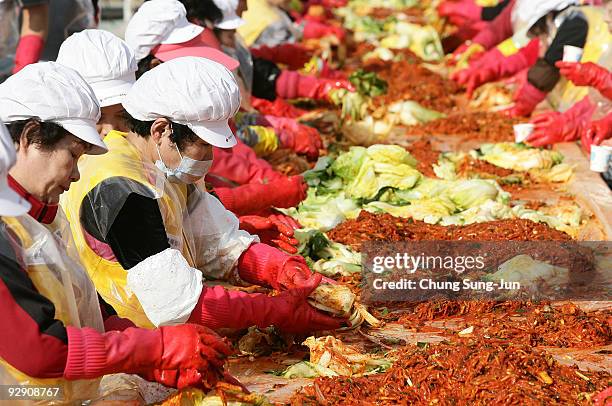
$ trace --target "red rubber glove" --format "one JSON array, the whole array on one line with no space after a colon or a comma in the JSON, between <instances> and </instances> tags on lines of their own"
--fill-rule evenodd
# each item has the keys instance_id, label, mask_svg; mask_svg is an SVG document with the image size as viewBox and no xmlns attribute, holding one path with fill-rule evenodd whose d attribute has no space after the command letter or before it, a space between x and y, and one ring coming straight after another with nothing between
<instances>
[{"instance_id":1,"label":"red rubber glove","mask_svg":"<svg viewBox=\"0 0 612 406\"><path fill-rule=\"evenodd\" d=\"M270 164L266 161L258 158L253 150L242 142L238 142L238 144L231 149L213 148L214 153L213 164L206 179L215 177L227 180L235 183L239 185L254 183L266 183L287 178L286 176L274 170Z\"/></svg>"},{"instance_id":2,"label":"red rubber glove","mask_svg":"<svg viewBox=\"0 0 612 406\"><path fill-rule=\"evenodd\" d=\"M508 56L504 56L497 47L489 51L469 68L458 72L452 75L451 78L461 85L466 87L467 98L471 98L474 90L483 84L499 80L506 77L511 76L532 65L536 62L538 56L539 46L539 41L535 38L526 46L522 48L516 53Z\"/></svg>"},{"instance_id":3,"label":"red rubber glove","mask_svg":"<svg viewBox=\"0 0 612 406\"><path fill-rule=\"evenodd\" d=\"M457 1L444 1L438 5L437 10L440 17L449 19L452 24L457 25L461 25L467 22L481 21L482 7L477 6L473 0L459 0Z\"/></svg>"},{"instance_id":4,"label":"red rubber glove","mask_svg":"<svg viewBox=\"0 0 612 406\"><path fill-rule=\"evenodd\" d=\"M534 131L526 141L529 145L539 147L556 143L573 141L579 138L582 131L587 125L595 109L586 96L585 98L564 113L554 112L548 112L534 117L531 121L534 125Z\"/></svg>"},{"instance_id":5,"label":"red rubber glove","mask_svg":"<svg viewBox=\"0 0 612 406\"><path fill-rule=\"evenodd\" d=\"M279 139L281 146L292 150L299 154L304 154L311 160L316 160L319 155L319 150L323 148L323 143L318 131L312 127L298 123L295 119L281 117L265 116L265 120L273 127Z\"/></svg>"},{"instance_id":6,"label":"red rubber glove","mask_svg":"<svg viewBox=\"0 0 612 406\"><path fill-rule=\"evenodd\" d=\"M297 108L279 97L272 102L264 99L259 99L253 96L251 96L251 105L263 115L270 115L280 117L297 118L307 113L307 111Z\"/></svg>"},{"instance_id":7,"label":"red rubber glove","mask_svg":"<svg viewBox=\"0 0 612 406\"><path fill-rule=\"evenodd\" d=\"M254 325L263 328L274 325L283 331L289 333L309 333L322 330L331 330L339 328L345 320L334 318L321 313L307 303L307 299L310 293L321 283L322 275L314 274L298 288L282 292L276 296L269 296L262 294L250 294L239 291L229 291L219 286L204 289L189 321L204 325L214 329L225 328L243 329Z\"/></svg>"},{"instance_id":8,"label":"red rubber glove","mask_svg":"<svg viewBox=\"0 0 612 406\"><path fill-rule=\"evenodd\" d=\"M317 39L328 36L332 36L336 37L340 41L344 40L345 35L345 31L340 27L314 21L305 21L303 33L303 40L313 39Z\"/></svg>"},{"instance_id":9,"label":"red rubber glove","mask_svg":"<svg viewBox=\"0 0 612 406\"><path fill-rule=\"evenodd\" d=\"M584 63L568 62L559 61L554 65L559 68L561 74L573 82L576 86L590 86L596 89L607 98L612 100L612 73L605 68L591 62Z\"/></svg>"},{"instance_id":10,"label":"red rubber glove","mask_svg":"<svg viewBox=\"0 0 612 406\"><path fill-rule=\"evenodd\" d=\"M608 387L600 392L595 396L592 398L593 406L609 406L612 401L612 387Z\"/></svg>"},{"instance_id":11,"label":"red rubber glove","mask_svg":"<svg viewBox=\"0 0 612 406\"><path fill-rule=\"evenodd\" d=\"M600 145L604 140L612 138L612 112L602 119L595 121L586 126L581 135L581 143L583 148L590 154L591 145Z\"/></svg>"},{"instance_id":12,"label":"red rubber glove","mask_svg":"<svg viewBox=\"0 0 612 406\"><path fill-rule=\"evenodd\" d=\"M306 196L307 185L301 176L288 177L265 184L250 184L239 186L235 188L215 188L214 191L226 208L239 216L251 214L256 214L274 207L281 208L287 208L297 206Z\"/></svg>"},{"instance_id":13,"label":"red rubber glove","mask_svg":"<svg viewBox=\"0 0 612 406\"><path fill-rule=\"evenodd\" d=\"M44 39L38 35L30 34L32 35L26 35L21 37L17 46L15 54L15 61L12 73L14 74L18 72L26 66L30 64L38 62L42 53L44 46Z\"/></svg>"},{"instance_id":14,"label":"red rubber glove","mask_svg":"<svg viewBox=\"0 0 612 406\"><path fill-rule=\"evenodd\" d=\"M273 288L277 290L286 290L298 287L307 279L312 275L303 257L290 255L266 244L259 243L253 244L244 252L240 258L237 266L240 278L250 283Z\"/></svg>"},{"instance_id":15,"label":"red rubber glove","mask_svg":"<svg viewBox=\"0 0 612 406\"><path fill-rule=\"evenodd\" d=\"M529 116L540 102L546 98L547 93L540 90L527 81L517 92L514 96L515 103L513 107L504 111L505 114L511 117Z\"/></svg>"},{"instance_id":16,"label":"red rubber glove","mask_svg":"<svg viewBox=\"0 0 612 406\"><path fill-rule=\"evenodd\" d=\"M91 328L77 328L70 326L66 327L68 339L68 355L63 377L70 380L83 379L92 379L106 374L119 373L149 373L156 369L165 370L174 370L191 369L205 373L216 373L221 371L226 358L232 351L226 342L214 332L202 326L186 324L184 325L163 327L156 329L129 328L121 332L114 331L102 334Z\"/></svg>"},{"instance_id":17,"label":"red rubber glove","mask_svg":"<svg viewBox=\"0 0 612 406\"><path fill-rule=\"evenodd\" d=\"M274 215L266 217L250 215L252 216L243 216L239 218L240 224L240 228L254 235L258 235L262 243L270 245L274 245L290 254L295 254L299 251L295 248L299 245L299 241L294 238L294 228Z\"/></svg>"},{"instance_id":18,"label":"red rubber glove","mask_svg":"<svg viewBox=\"0 0 612 406\"><path fill-rule=\"evenodd\" d=\"M276 86L276 92L278 96L286 99L301 98L308 98L318 100L330 101L330 91L334 89L346 89L350 91L355 90L351 83L347 80L318 78L314 76L303 75L294 71L282 71L277 79Z\"/></svg>"},{"instance_id":19,"label":"red rubber glove","mask_svg":"<svg viewBox=\"0 0 612 406\"><path fill-rule=\"evenodd\" d=\"M312 52L300 44L286 43L274 47L270 47L263 45L257 48L251 48L251 52L253 56L267 60L276 63L280 63L288 66L289 69L294 70L299 70L309 61L312 55Z\"/></svg>"},{"instance_id":20,"label":"red rubber glove","mask_svg":"<svg viewBox=\"0 0 612 406\"><path fill-rule=\"evenodd\" d=\"M134 323L128 319L120 317L116 315L112 315L104 319L104 326L105 332L114 331L123 331L128 328L132 327L136 327Z\"/></svg>"}]
</instances>

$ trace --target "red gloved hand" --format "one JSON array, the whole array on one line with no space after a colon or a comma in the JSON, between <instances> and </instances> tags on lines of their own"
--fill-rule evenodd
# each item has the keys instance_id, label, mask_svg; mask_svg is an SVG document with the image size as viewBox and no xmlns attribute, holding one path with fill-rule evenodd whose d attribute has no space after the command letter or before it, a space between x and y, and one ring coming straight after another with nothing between
<instances>
[{"instance_id":1,"label":"red gloved hand","mask_svg":"<svg viewBox=\"0 0 612 406\"><path fill-rule=\"evenodd\" d=\"M157 369L140 374L143 378L151 382L155 382L160 383L168 387L180 389L191 387L202 389L206 391L213 389L215 385L220 379L219 373L215 371L211 373L203 373L194 369L168 370L161 370Z\"/></svg>"},{"instance_id":2,"label":"red gloved hand","mask_svg":"<svg viewBox=\"0 0 612 406\"><path fill-rule=\"evenodd\" d=\"M592 398L593 406L608 406L610 405L610 401L612 401L612 387L608 387L600 392L595 396Z\"/></svg>"},{"instance_id":3,"label":"red gloved hand","mask_svg":"<svg viewBox=\"0 0 612 406\"><path fill-rule=\"evenodd\" d=\"M305 21L303 33L303 39L307 40L310 39L317 39L328 36L332 36L336 37L340 41L344 40L345 35L345 31L340 27L335 26L322 23L314 21Z\"/></svg>"},{"instance_id":4,"label":"red gloved hand","mask_svg":"<svg viewBox=\"0 0 612 406\"><path fill-rule=\"evenodd\" d=\"M16 49L14 66L12 72L14 74L18 72L26 66L30 64L38 62L42 53L44 46L44 39L38 35L31 34L23 36L20 39Z\"/></svg>"},{"instance_id":5,"label":"red gloved hand","mask_svg":"<svg viewBox=\"0 0 612 406\"><path fill-rule=\"evenodd\" d=\"M581 143L583 148L590 154L591 145L600 145L604 140L612 138L612 113L611 113L601 119L593 122L591 124L586 126L581 135Z\"/></svg>"},{"instance_id":6,"label":"red gloved hand","mask_svg":"<svg viewBox=\"0 0 612 406\"><path fill-rule=\"evenodd\" d=\"M207 178L217 177L221 180L227 180L239 185L255 183L266 183L286 178L286 176L274 170L268 162L262 159L257 158L254 150L241 142L238 142L237 145L230 149L213 147L214 156L213 163Z\"/></svg>"},{"instance_id":7,"label":"red gloved hand","mask_svg":"<svg viewBox=\"0 0 612 406\"><path fill-rule=\"evenodd\" d=\"M288 43L270 47L263 45L257 48L252 48L251 52L253 56L271 61L272 62L279 63L287 65L289 69L294 70L301 69L310 59L312 55L312 51L299 44Z\"/></svg>"},{"instance_id":8,"label":"red gloved hand","mask_svg":"<svg viewBox=\"0 0 612 406\"><path fill-rule=\"evenodd\" d=\"M252 244L242 255L239 260L238 267L239 277L250 283L265 286L270 286L277 290L285 290L297 287L306 279L313 275L302 256L291 256L275 248L265 244L259 244Z\"/></svg>"},{"instance_id":9,"label":"red gloved hand","mask_svg":"<svg viewBox=\"0 0 612 406\"><path fill-rule=\"evenodd\" d=\"M121 332L114 331L102 334L91 328L77 328L70 326L66 327L69 350L63 377L70 380L81 379L92 379L106 374L119 373L146 373L155 369L168 370L192 369L208 373L208 371L218 372L222 369L225 359L232 351L223 339L209 329L194 325L186 325L164 327L153 329L129 328Z\"/></svg>"},{"instance_id":10,"label":"red gloved hand","mask_svg":"<svg viewBox=\"0 0 612 406\"><path fill-rule=\"evenodd\" d=\"M477 6L473 0L460 0L456 1L444 1L438 5L437 10L440 17L447 18L455 25L461 25L466 22L472 22L481 20L482 7Z\"/></svg>"},{"instance_id":11,"label":"red gloved hand","mask_svg":"<svg viewBox=\"0 0 612 406\"><path fill-rule=\"evenodd\" d=\"M311 160L316 160L319 155L319 150L323 148L323 143L318 131L314 128L299 123L293 119L281 117L265 116L266 121L273 127L276 132L282 147L290 149L299 154L304 154Z\"/></svg>"},{"instance_id":12,"label":"red gloved hand","mask_svg":"<svg viewBox=\"0 0 612 406\"><path fill-rule=\"evenodd\" d=\"M293 207L299 204L306 196L307 185L301 176L294 176L262 184L250 184L244 185L234 188L215 188L214 192L219 198L226 208L239 216L251 214L256 214L274 207L281 208L286 208Z\"/></svg>"},{"instance_id":13,"label":"red gloved hand","mask_svg":"<svg viewBox=\"0 0 612 406\"><path fill-rule=\"evenodd\" d=\"M352 84L347 80L318 78L314 76L303 75L294 71L282 71L278 77L276 83L276 92L278 96L286 99L301 98L310 98L316 100L321 100L330 101L330 91L334 89L346 89L350 91L355 90Z\"/></svg>"},{"instance_id":14,"label":"red gloved hand","mask_svg":"<svg viewBox=\"0 0 612 406\"><path fill-rule=\"evenodd\" d=\"M455 80L461 85L465 86L467 90L467 97L471 98L475 89L484 84L498 80L513 75L530 66L537 60L539 45L538 40L532 40L528 45L522 48L517 52L511 55L505 56L501 52L497 47L489 51L469 68L458 72L450 77Z\"/></svg>"},{"instance_id":15,"label":"red gloved hand","mask_svg":"<svg viewBox=\"0 0 612 406\"><path fill-rule=\"evenodd\" d=\"M243 216L239 218L240 224L240 228L254 235L258 235L261 242L270 245L274 245L283 250L291 254L295 254L299 251L295 248L299 245L299 241L294 238L294 229L285 222L280 220L274 216L265 217L264 216Z\"/></svg>"},{"instance_id":16,"label":"red gloved hand","mask_svg":"<svg viewBox=\"0 0 612 406\"><path fill-rule=\"evenodd\" d=\"M270 115L280 117L297 118L307 113L307 111L298 108L280 98L275 99L273 102L263 99L259 99L253 96L251 96L251 105L263 115Z\"/></svg>"},{"instance_id":17,"label":"red gloved hand","mask_svg":"<svg viewBox=\"0 0 612 406\"><path fill-rule=\"evenodd\" d=\"M570 109L563 113L555 112L550 112L538 115L531 120L534 125L534 131L526 141L529 145L539 147L556 143L573 141L578 139L583 128L585 128L595 108L589 101L587 96L582 101L576 104Z\"/></svg>"},{"instance_id":18,"label":"red gloved hand","mask_svg":"<svg viewBox=\"0 0 612 406\"><path fill-rule=\"evenodd\" d=\"M609 99L612 99L612 73L605 68L591 62L583 63L558 61L555 66L559 68L561 74L573 82L576 86L590 86L595 88L603 95Z\"/></svg>"},{"instance_id":19,"label":"red gloved hand","mask_svg":"<svg viewBox=\"0 0 612 406\"><path fill-rule=\"evenodd\" d=\"M505 114L511 117L529 116L540 102L544 100L547 93L540 90L527 81L517 92L514 97L515 103L513 107L504 111Z\"/></svg>"},{"instance_id":20,"label":"red gloved hand","mask_svg":"<svg viewBox=\"0 0 612 406\"><path fill-rule=\"evenodd\" d=\"M321 274L315 274L298 288L282 292L278 295L272 297L262 294L249 294L238 291L228 291L219 286L204 289L189 321L198 323L215 329L224 328L245 328L255 325L262 328L274 325L286 333L310 333L314 331L338 329L344 320L331 317L319 312L308 304L307 299L310 294L321 282Z\"/></svg>"}]
</instances>

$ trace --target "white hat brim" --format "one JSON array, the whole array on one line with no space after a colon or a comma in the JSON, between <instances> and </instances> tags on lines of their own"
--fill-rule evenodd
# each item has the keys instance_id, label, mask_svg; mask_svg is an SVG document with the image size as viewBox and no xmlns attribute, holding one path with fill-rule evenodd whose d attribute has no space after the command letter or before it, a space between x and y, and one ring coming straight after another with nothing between
<instances>
[{"instance_id":1,"label":"white hat brim","mask_svg":"<svg viewBox=\"0 0 612 406\"><path fill-rule=\"evenodd\" d=\"M76 137L88 143L92 146L86 153L90 155L97 155L107 153L108 148L101 138L100 134L96 131L95 123L91 123L84 120L75 119L67 121L59 120L55 122Z\"/></svg>"},{"instance_id":2,"label":"white hat brim","mask_svg":"<svg viewBox=\"0 0 612 406\"><path fill-rule=\"evenodd\" d=\"M217 28L227 30L233 30L238 28L242 26L246 23L243 19L234 14L234 15L227 18L215 25Z\"/></svg>"},{"instance_id":3,"label":"white hat brim","mask_svg":"<svg viewBox=\"0 0 612 406\"><path fill-rule=\"evenodd\" d=\"M180 26L176 26L173 30L160 44L178 44L186 42L191 40L199 35L203 32L204 28L200 26L187 22L187 24Z\"/></svg>"},{"instance_id":4,"label":"white hat brim","mask_svg":"<svg viewBox=\"0 0 612 406\"><path fill-rule=\"evenodd\" d=\"M120 81L116 80L111 83L102 81L90 84L98 100L101 108L121 103L135 82L135 76L133 81L128 80L124 81Z\"/></svg>"},{"instance_id":5,"label":"white hat brim","mask_svg":"<svg viewBox=\"0 0 612 406\"><path fill-rule=\"evenodd\" d=\"M227 120L222 121L217 121L189 123L187 125L196 135L213 146L221 148L230 148L236 145L237 141L231 129Z\"/></svg>"},{"instance_id":6,"label":"white hat brim","mask_svg":"<svg viewBox=\"0 0 612 406\"><path fill-rule=\"evenodd\" d=\"M19 216L26 214L31 208L31 204L24 199L14 191L5 183L0 189L0 215L4 216L8 216L12 217Z\"/></svg>"}]
</instances>

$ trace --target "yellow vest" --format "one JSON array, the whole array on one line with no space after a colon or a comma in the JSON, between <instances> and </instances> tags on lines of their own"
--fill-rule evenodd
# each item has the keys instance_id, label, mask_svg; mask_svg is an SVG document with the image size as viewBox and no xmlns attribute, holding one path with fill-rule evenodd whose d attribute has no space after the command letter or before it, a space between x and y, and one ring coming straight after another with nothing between
<instances>
[{"instance_id":1,"label":"yellow vest","mask_svg":"<svg viewBox=\"0 0 612 406\"><path fill-rule=\"evenodd\" d=\"M17 238L16 242L22 249L23 261L29 277L39 293L51 301L55 307L55 319L62 321L65 326L81 327L83 323L80 319L74 289L79 287L78 282L73 280L70 271L64 261L68 255L61 246L55 243L52 233L27 215L22 217L4 217L0 219ZM29 403L34 404L73 404L78 400L85 400L97 397L100 379L71 381L60 378L48 379L41 379L30 377L16 369L0 357L0 384L12 384L42 386L61 387L63 394L63 400L35 401ZM100 306L94 308L82 309L87 313L97 312L98 318L101 324Z\"/></svg>"},{"instance_id":2,"label":"yellow vest","mask_svg":"<svg viewBox=\"0 0 612 406\"><path fill-rule=\"evenodd\" d=\"M609 31L605 18L603 7L598 7L584 6L578 8L585 16L588 22L589 27L586 41L580 63L592 62L600 64L606 67L610 67L610 58L612 55L612 35ZM557 110L562 112L568 109L588 95L590 90L589 86L577 86L562 76L555 89L549 93L548 99L551 105ZM568 12L575 9L577 8L569 8Z\"/></svg>"},{"instance_id":3,"label":"yellow vest","mask_svg":"<svg viewBox=\"0 0 612 406\"><path fill-rule=\"evenodd\" d=\"M130 179L143 186L157 198L170 244L174 248L181 251L191 266L195 264L191 249L193 245L183 225L183 217L186 212L187 186L168 182L160 171L145 164L139 152L126 138L124 133L112 131L104 138L109 150L105 155L85 155L79 162L80 180L72 184L68 192L62 196L61 204L67 215L79 255L100 296L115 309L120 317L128 318L138 326L150 328L156 327L147 317L137 298L127 287L127 272L119 263L103 258L90 248L85 238L80 222L80 209L87 194L103 181L113 177L121 177Z\"/></svg>"}]
</instances>

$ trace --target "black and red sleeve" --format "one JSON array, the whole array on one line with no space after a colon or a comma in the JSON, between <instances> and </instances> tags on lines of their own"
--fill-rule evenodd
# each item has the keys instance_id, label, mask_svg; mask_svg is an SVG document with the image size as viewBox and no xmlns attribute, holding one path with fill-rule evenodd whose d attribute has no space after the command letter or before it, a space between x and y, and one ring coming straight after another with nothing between
<instances>
[{"instance_id":1,"label":"black and red sleeve","mask_svg":"<svg viewBox=\"0 0 612 406\"><path fill-rule=\"evenodd\" d=\"M68 353L68 341L65 327L61 321L55 318L55 308L53 303L37 291L17 256L10 236L0 226L0 314L2 314L2 328L0 328L0 357L15 368L31 377L40 378L55 378L63 375Z\"/></svg>"}]
</instances>

